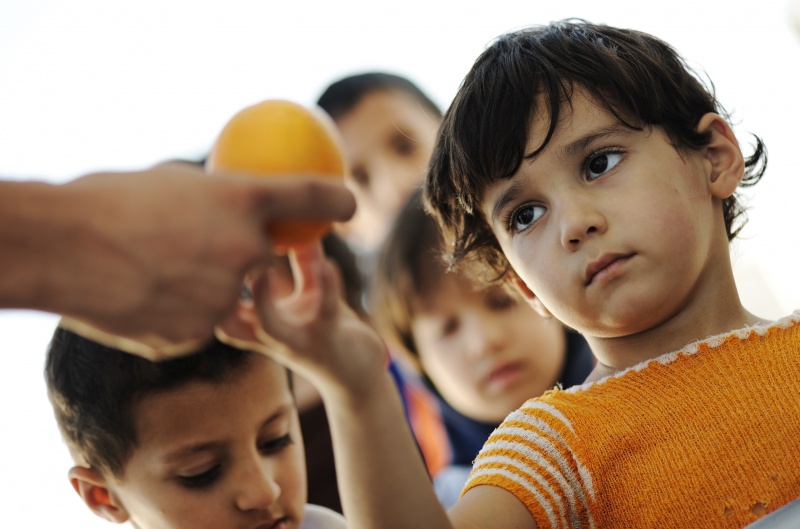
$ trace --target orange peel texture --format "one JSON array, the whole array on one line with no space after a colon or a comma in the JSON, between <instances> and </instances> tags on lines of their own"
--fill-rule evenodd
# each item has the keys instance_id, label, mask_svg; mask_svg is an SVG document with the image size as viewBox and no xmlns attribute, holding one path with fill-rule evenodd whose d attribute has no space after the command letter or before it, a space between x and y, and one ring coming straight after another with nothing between
<instances>
[{"instance_id":1,"label":"orange peel texture","mask_svg":"<svg viewBox=\"0 0 800 529\"><path fill-rule=\"evenodd\" d=\"M331 118L318 107L310 108L294 102L278 99L270 99L245 108L232 117L221 131L206 162L206 171L210 173L226 173L247 174L261 178L288 178L294 175L308 177L321 177L343 182L346 166L341 138ZM276 249L283 250L319 239L333 227L330 222L291 219L270 221L265 228Z\"/></svg>"}]
</instances>

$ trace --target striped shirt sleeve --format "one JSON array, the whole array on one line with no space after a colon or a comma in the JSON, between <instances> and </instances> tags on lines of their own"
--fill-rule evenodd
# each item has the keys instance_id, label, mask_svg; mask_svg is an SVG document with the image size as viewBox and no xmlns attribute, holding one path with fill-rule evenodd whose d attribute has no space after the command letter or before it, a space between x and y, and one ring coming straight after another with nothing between
<instances>
[{"instance_id":1,"label":"striped shirt sleeve","mask_svg":"<svg viewBox=\"0 0 800 529\"><path fill-rule=\"evenodd\" d=\"M477 485L491 485L500 487L512 493L526 505L540 529L553 528L594 528L590 507L595 501L591 474L575 455L571 448L578 439L570 421L556 408L546 402L531 400L510 415L488 440L476 459L472 472L462 494Z\"/></svg>"}]
</instances>

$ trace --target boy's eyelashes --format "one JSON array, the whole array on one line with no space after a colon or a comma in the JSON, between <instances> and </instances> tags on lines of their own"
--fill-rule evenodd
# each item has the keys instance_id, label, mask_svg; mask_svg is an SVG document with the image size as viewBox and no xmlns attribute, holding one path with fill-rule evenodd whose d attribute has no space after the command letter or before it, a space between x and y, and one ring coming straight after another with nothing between
<instances>
[{"instance_id":1,"label":"boy's eyelashes","mask_svg":"<svg viewBox=\"0 0 800 529\"><path fill-rule=\"evenodd\" d=\"M260 444L259 447L262 453L269 454L277 453L286 447L292 444L293 440L290 434L288 433L278 438L269 440Z\"/></svg>"},{"instance_id":2,"label":"boy's eyelashes","mask_svg":"<svg viewBox=\"0 0 800 529\"><path fill-rule=\"evenodd\" d=\"M201 473L187 476L182 475L177 478L183 486L188 488L199 489L207 487L214 483L220 475L222 469L220 463Z\"/></svg>"},{"instance_id":3,"label":"boy's eyelashes","mask_svg":"<svg viewBox=\"0 0 800 529\"><path fill-rule=\"evenodd\" d=\"M199 489L206 488L214 484L222 475L223 465L219 463L214 465L207 470L196 474L186 475L179 475L178 480L184 487L188 488ZM292 435L288 433L280 437L275 438L259 443L258 448L260 452L265 455L271 455L279 452L293 443Z\"/></svg>"}]
</instances>

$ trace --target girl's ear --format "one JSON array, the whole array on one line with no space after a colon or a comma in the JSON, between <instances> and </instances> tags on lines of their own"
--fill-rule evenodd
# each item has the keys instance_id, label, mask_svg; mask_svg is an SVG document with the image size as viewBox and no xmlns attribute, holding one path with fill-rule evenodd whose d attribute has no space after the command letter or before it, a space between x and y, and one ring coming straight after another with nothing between
<instances>
[{"instance_id":1,"label":"girl's ear","mask_svg":"<svg viewBox=\"0 0 800 529\"><path fill-rule=\"evenodd\" d=\"M715 113L707 113L700 120L697 127L698 132L711 134L710 143L703 148L703 153L707 161L709 169L709 187L712 195L716 198L723 200L732 196L743 178L745 165L743 155L732 129L725 119Z\"/></svg>"},{"instance_id":2,"label":"girl's ear","mask_svg":"<svg viewBox=\"0 0 800 529\"><path fill-rule=\"evenodd\" d=\"M530 289L524 282L524 281L515 274L514 274L508 280L511 285L522 297L538 314L544 318L551 318L552 314L550 312L542 303L538 297Z\"/></svg>"},{"instance_id":3,"label":"girl's ear","mask_svg":"<svg viewBox=\"0 0 800 529\"><path fill-rule=\"evenodd\" d=\"M108 488L105 478L96 471L85 467L78 466L71 468L68 474L72 486L90 510L98 516L114 523L123 523L129 520L129 515L117 498Z\"/></svg>"}]
</instances>

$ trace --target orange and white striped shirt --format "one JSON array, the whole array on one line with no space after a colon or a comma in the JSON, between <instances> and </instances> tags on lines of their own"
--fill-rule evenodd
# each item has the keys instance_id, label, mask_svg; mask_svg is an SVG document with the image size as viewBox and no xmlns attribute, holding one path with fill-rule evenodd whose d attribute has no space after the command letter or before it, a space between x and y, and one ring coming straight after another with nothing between
<instances>
[{"instance_id":1,"label":"orange and white striped shirt","mask_svg":"<svg viewBox=\"0 0 800 529\"><path fill-rule=\"evenodd\" d=\"M740 528L800 496L800 311L771 324L749 327L703 340L593 383L553 392L531 400L510 415L489 439L478 456L464 492L479 485L494 485L510 491L526 505L540 528L574 528L701 527Z\"/></svg>"}]
</instances>

